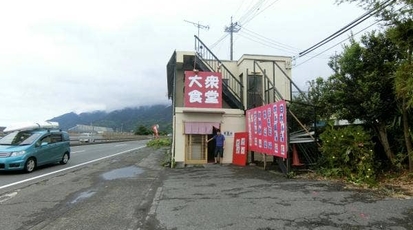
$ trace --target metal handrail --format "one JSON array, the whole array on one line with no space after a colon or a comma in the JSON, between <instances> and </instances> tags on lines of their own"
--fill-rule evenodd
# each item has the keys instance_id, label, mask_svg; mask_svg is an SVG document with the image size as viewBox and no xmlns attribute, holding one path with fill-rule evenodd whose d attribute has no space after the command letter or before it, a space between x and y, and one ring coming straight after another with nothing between
<instances>
[{"instance_id":1,"label":"metal handrail","mask_svg":"<svg viewBox=\"0 0 413 230\"><path fill-rule=\"evenodd\" d=\"M243 86L242 82L238 80L218 58L212 52L196 35L194 35L195 39L195 43L196 57L202 60L205 65L207 65L210 70L215 71L221 71L223 82L223 84L232 94L239 102L242 106L243 110Z\"/></svg>"},{"instance_id":2,"label":"metal handrail","mask_svg":"<svg viewBox=\"0 0 413 230\"><path fill-rule=\"evenodd\" d=\"M254 65L256 65L264 75L264 79L265 83L263 84L267 83L270 87L266 88L264 93L266 93L270 91L270 90L274 90L273 97L274 98L272 98L274 102L280 100L284 100L283 96L281 94L277 89L275 86L275 83L274 83L270 80L268 76L264 70L259 64L258 62L254 61ZM263 103L268 103L271 101L266 101Z\"/></svg>"}]
</instances>

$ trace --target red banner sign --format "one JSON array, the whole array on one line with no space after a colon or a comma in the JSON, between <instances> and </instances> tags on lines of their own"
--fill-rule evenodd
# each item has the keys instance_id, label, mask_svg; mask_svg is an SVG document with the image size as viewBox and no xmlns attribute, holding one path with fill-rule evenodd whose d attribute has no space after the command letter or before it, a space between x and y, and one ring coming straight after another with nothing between
<instances>
[{"instance_id":1,"label":"red banner sign","mask_svg":"<svg viewBox=\"0 0 413 230\"><path fill-rule=\"evenodd\" d=\"M239 133L235 133L234 136L233 156L233 164L235 165L246 166L248 153L248 133L246 132L243 132Z\"/></svg>"},{"instance_id":2,"label":"red banner sign","mask_svg":"<svg viewBox=\"0 0 413 230\"><path fill-rule=\"evenodd\" d=\"M247 111L247 128L249 135L249 150L280 157L287 158L288 147L287 136L287 123L286 110L287 110L285 101L281 101L252 109Z\"/></svg>"},{"instance_id":3,"label":"red banner sign","mask_svg":"<svg viewBox=\"0 0 413 230\"><path fill-rule=\"evenodd\" d=\"M185 96L184 94L185 102L185 107L210 108L222 108L222 77L221 73L217 72L203 72L185 71Z\"/></svg>"}]
</instances>

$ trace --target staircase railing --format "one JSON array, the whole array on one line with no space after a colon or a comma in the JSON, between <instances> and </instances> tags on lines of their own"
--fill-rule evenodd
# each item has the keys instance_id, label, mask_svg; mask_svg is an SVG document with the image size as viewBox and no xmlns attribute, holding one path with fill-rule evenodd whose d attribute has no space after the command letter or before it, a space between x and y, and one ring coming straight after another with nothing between
<instances>
[{"instance_id":1,"label":"staircase railing","mask_svg":"<svg viewBox=\"0 0 413 230\"><path fill-rule=\"evenodd\" d=\"M242 82L235 77L228 69L212 52L196 35L194 35L195 39L195 43L196 57L202 61L211 71L221 72L223 81L223 90L228 90L231 95L229 95L238 109L244 110L243 99L243 86Z\"/></svg>"},{"instance_id":2,"label":"staircase railing","mask_svg":"<svg viewBox=\"0 0 413 230\"><path fill-rule=\"evenodd\" d=\"M275 86L275 82L271 81L267 74L266 73L265 69L262 68L257 61L254 61L254 66L257 66L263 74L264 76L264 87L265 85L264 93L265 97L264 101L266 104L284 99L280 92L279 92ZM269 100L272 95L272 101ZM272 91L273 93L270 92Z\"/></svg>"}]
</instances>

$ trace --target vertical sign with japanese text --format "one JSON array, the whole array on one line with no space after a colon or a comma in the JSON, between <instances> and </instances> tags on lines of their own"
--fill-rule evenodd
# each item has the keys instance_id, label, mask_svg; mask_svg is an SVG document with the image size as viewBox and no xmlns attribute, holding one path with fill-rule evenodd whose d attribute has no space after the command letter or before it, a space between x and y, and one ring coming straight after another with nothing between
<instances>
[{"instance_id":1,"label":"vertical sign with japanese text","mask_svg":"<svg viewBox=\"0 0 413 230\"><path fill-rule=\"evenodd\" d=\"M234 133L234 137L233 156L233 164L235 165L246 166L248 154L247 155L248 149L248 134L249 133L245 132Z\"/></svg>"},{"instance_id":2,"label":"vertical sign with japanese text","mask_svg":"<svg viewBox=\"0 0 413 230\"><path fill-rule=\"evenodd\" d=\"M286 110L287 110L285 101L279 101L274 103L248 110L247 111L247 128L249 135L249 150L280 157L287 158L288 145L287 138L287 127Z\"/></svg>"},{"instance_id":3,"label":"vertical sign with japanese text","mask_svg":"<svg viewBox=\"0 0 413 230\"><path fill-rule=\"evenodd\" d=\"M185 71L185 84L184 107L210 108L222 108L222 77L221 73L217 72L205 72Z\"/></svg>"}]
</instances>

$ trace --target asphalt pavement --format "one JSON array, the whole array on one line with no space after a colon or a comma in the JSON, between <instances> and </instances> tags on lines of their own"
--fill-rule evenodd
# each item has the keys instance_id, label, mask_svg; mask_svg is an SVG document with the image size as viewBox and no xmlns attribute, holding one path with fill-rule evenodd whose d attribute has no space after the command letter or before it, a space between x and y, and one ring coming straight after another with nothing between
<instances>
[{"instance_id":1,"label":"asphalt pavement","mask_svg":"<svg viewBox=\"0 0 413 230\"><path fill-rule=\"evenodd\" d=\"M227 230L244 229L264 230L279 229L297 230L318 229L325 230L346 229L353 230L366 229L373 230L378 229L409 230L413 229L413 199L409 197L394 198L379 196L373 192L349 188L340 183L305 179L288 179L283 174L272 171L264 171L262 167L207 164L203 166L179 168L165 168L160 165L165 157L165 150L145 147L66 172L54 176L46 177L0 191L0 229L9 230L51 230L94 229L98 230L127 229L152 230L223 229Z\"/></svg>"},{"instance_id":2,"label":"asphalt pavement","mask_svg":"<svg viewBox=\"0 0 413 230\"><path fill-rule=\"evenodd\" d=\"M262 230L279 229L329 229L413 229L413 201L410 197L396 198L383 197L373 192L347 188L344 184L333 182L302 179L287 179L283 174L272 171L264 171L262 167L254 166L241 167L232 165L219 165L209 164L205 166L176 169L165 169L162 184L158 189L152 203L152 213L148 213L154 222L149 225L158 229L258 229Z\"/></svg>"}]
</instances>

